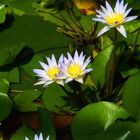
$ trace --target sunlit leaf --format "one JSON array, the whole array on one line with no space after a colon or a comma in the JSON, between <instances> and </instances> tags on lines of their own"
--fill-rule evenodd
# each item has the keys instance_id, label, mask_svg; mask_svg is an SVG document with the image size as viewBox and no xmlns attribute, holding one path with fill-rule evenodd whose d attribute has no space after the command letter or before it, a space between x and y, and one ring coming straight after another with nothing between
<instances>
[{"instance_id":1,"label":"sunlit leaf","mask_svg":"<svg viewBox=\"0 0 140 140\"><path fill-rule=\"evenodd\" d=\"M104 131L111 125L115 122L116 119L122 118L124 119L128 117L129 116L126 110L112 103L106 102L101 102L97 103L91 104L85 107L78 112L73 121L71 129L72 129L72 134L74 138L74 140L89 140L93 139L95 135Z\"/></svg>"},{"instance_id":2,"label":"sunlit leaf","mask_svg":"<svg viewBox=\"0 0 140 140\"><path fill-rule=\"evenodd\" d=\"M4 5L0 5L1 9L0 7L0 23L4 23L6 18L6 9Z\"/></svg>"},{"instance_id":3,"label":"sunlit leaf","mask_svg":"<svg viewBox=\"0 0 140 140\"><path fill-rule=\"evenodd\" d=\"M94 61L92 66L94 70L91 72L92 76L91 75L92 80L97 84L95 85L98 85L102 87L104 85L105 79L106 67L108 62L110 58L113 47L114 46L109 46L107 47L97 55Z\"/></svg>"},{"instance_id":4,"label":"sunlit leaf","mask_svg":"<svg viewBox=\"0 0 140 140\"><path fill-rule=\"evenodd\" d=\"M129 78L125 83L124 85L123 96L123 103L124 109L125 107L127 111L128 110L129 113L139 122L140 122L140 112L139 108L140 100L140 84L139 86L140 80L140 72L137 73Z\"/></svg>"},{"instance_id":5,"label":"sunlit leaf","mask_svg":"<svg viewBox=\"0 0 140 140\"><path fill-rule=\"evenodd\" d=\"M7 93L9 89L10 86L8 81L6 79L0 78L0 92L5 93Z\"/></svg>"},{"instance_id":6,"label":"sunlit leaf","mask_svg":"<svg viewBox=\"0 0 140 140\"><path fill-rule=\"evenodd\" d=\"M6 116L7 118L10 113L12 109L12 102L10 98L5 94L1 92L0 93L0 122L6 118Z\"/></svg>"}]
</instances>

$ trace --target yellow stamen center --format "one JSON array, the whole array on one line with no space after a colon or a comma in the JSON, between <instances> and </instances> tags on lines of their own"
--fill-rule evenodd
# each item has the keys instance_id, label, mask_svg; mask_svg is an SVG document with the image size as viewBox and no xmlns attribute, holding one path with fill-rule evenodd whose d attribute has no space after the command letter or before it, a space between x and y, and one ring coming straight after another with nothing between
<instances>
[{"instance_id":1,"label":"yellow stamen center","mask_svg":"<svg viewBox=\"0 0 140 140\"><path fill-rule=\"evenodd\" d=\"M73 63L71 64L70 64L67 71L68 73L71 77L71 78L75 78L79 77L82 73L83 72L80 66L80 65Z\"/></svg>"},{"instance_id":2,"label":"yellow stamen center","mask_svg":"<svg viewBox=\"0 0 140 140\"><path fill-rule=\"evenodd\" d=\"M111 13L106 16L106 20L107 24L108 24L115 27L116 26L123 23L124 19L124 15L120 13Z\"/></svg>"},{"instance_id":3,"label":"yellow stamen center","mask_svg":"<svg viewBox=\"0 0 140 140\"><path fill-rule=\"evenodd\" d=\"M56 75L59 74L59 70L58 67L54 66L52 67L50 67L47 72L47 73L51 79L55 79Z\"/></svg>"}]
</instances>

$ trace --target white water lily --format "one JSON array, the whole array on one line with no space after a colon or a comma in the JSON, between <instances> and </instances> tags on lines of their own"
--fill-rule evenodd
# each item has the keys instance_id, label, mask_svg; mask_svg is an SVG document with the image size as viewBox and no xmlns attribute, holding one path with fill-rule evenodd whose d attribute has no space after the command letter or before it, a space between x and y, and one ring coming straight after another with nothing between
<instances>
[{"instance_id":1,"label":"white water lily","mask_svg":"<svg viewBox=\"0 0 140 140\"><path fill-rule=\"evenodd\" d=\"M133 9L131 8L127 9L127 7L128 3L127 2L124 6L124 1L119 2L119 0L117 0L114 10L112 8L108 2L106 0L106 8L102 6L101 7L102 10L97 10L95 11L99 14L95 16L97 17L92 19L95 21L96 21L106 24L106 26L99 32L97 36L99 36L103 34L109 30L110 29L115 27L124 37L127 37L125 28L123 27L125 26L121 25L127 22L131 21L137 18L137 16L127 16L130 12Z\"/></svg>"},{"instance_id":2,"label":"white water lily","mask_svg":"<svg viewBox=\"0 0 140 140\"><path fill-rule=\"evenodd\" d=\"M41 132L39 136L37 136L37 133L34 137L34 140L43 140L43 136ZM27 137L25 137L25 140L31 140ZM48 137L44 140L49 140L49 135Z\"/></svg>"},{"instance_id":3,"label":"white water lily","mask_svg":"<svg viewBox=\"0 0 140 140\"><path fill-rule=\"evenodd\" d=\"M37 76L41 78L39 78L39 82L38 82L34 85L41 85L41 84L45 86L43 87L45 87L53 83L54 82L58 83L56 84L64 85L63 78L64 80L64 77L61 72L60 69L60 67L59 62L63 61L62 58L63 60L63 55L61 55L59 60L57 64L56 59L54 55L53 54L51 59L48 57L46 57L48 64L48 65L43 62L39 62L43 69L33 69L33 71L36 75Z\"/></svg>"},{"instance_id":4,"label":"white water lily","mask_svg":"<svg viewBox=\"0 0 140 140\"><path fill-rule=\"evenodd\" d=\"M78 82L83 83L83 78L86 73L88 73L94 69L90 68L86 69L86 68L90 62L90 60L91 62L90 57L85 60L85 54L84 56L82 51L80 55L79 56L77 50L76 52L75 50L74 57L73 59L72 57L68 52L67 54L68 58L65 58L64 56L64 63L62 65L62 71L64 75L66 78L65 83L67 83L73 80L77 81Z\"/></svg>"}]
</instances>

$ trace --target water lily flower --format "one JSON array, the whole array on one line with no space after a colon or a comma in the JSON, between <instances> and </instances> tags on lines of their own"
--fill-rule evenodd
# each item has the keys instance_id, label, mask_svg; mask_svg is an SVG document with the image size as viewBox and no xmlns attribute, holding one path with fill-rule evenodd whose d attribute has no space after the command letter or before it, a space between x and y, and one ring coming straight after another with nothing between
<instances>
[{"instance_id":1,"label":"water lily flower","mask_svg":"<svg viewBox=\"0 0 140 140\"><path fill-rule=\"evenodd\" d=\"M96 9L98 9L98 2L97 4L96 0L74 0L74 2L76 6L80 11L82 13L86 15L91 15L96 13Z\"/></svg>"},{"instance_id":2,"label":"water lily flower","mask_svg":"<svg viewBox=\"0 0 140 140\"><path fill-rule=\"evenodd\" d=\"M34 140L43 140L43 136L41 132L38 138L37 133L34 137ZM29 140L29 138L27 137L25 137L25 140ZM45 139L48 140L49 140L49 136Z\"/></svg>"},{"instance_id":3,"label":"water lily flower","mask_svg":"<svg viewBox=\"0 0 140 140\"><path fill-rule=\"evenodd\" d=\"M39 82L38 82L34 85L41 85L41 84L45 86L43 87L45 87L53 83L54 82L58 83L56 84L64 85L63 78L64 80L64 77L61 72L60 69L60 67L59 62L63 61L62 58L63 60L63 55L60 56L58 63L57 64L56 59L54 55L53 54L51 59L48 57L46 57L48 64L48 65L43 62L39 61L41 62L39 62L43 69L33 69L33 71L36 75L37 76L41 78L39 78Z\"/></svg>"},{"instance_id":4,"label":"water lily flower","mask_svg":"<svg viewBox=\"0 0 140 140\"><path fill-rule=\"evenodd\" d=\"M66 78L65 83L67 83L73 80L74 80L80 83L83 83L83 78L86 73L88 73L94 69L90 68L86 69L86 68L90 62L90 60L91 62L90 57L85 60L85 54L84 56L82 51L80 55L79 56L77 50L76 52L75 50L74 57L73 59L72 57L68 52L67 55L68 58L64 57L64 62L62 66L62 70Z\"/></svg>"},{"instance_id":5,"label":"water lily flower","mask_svg":"<svg viewBox=\"0 0 140 140\"><path fill-rule=\"evenodd\" d=\"M99 36L103 34L108 31L108 30L112 28L116 28L124 37L127 37L125 28L123 27L125 26L121 25L127 22L131 21L137 18L137 16L127 16L130 12L133 9L131 8L127 9L127 7L128 3L127 2L124 6L124 1L119 2L119 0L117 0L114 10L112 8L108 2L106 0L106 8L102 6L101 7L102 10L96 10L96 11L98 14L96 18L93 18L94 21L96 21L106 24L106 26L99 32L97 36Z\"/></svg>"}]
</instances>

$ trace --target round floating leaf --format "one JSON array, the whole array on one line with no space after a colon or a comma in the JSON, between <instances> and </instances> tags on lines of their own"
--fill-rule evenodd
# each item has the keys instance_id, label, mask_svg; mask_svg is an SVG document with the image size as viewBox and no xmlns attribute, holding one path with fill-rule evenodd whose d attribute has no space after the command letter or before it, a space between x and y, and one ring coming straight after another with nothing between
<instances>
[{"instance_id":1,"label":"round floating leaf","mask_svg":"<svg viewBox=\"0 0 140 140\"><path fill-rule=\"evenodd\" d=\"M113 47L114 46L109 46L107 47L96 56L94 62L93 61L93 66L91 66L95 69L90 73L92 74L92 78L96 85L98 85L102 87L104 85L105 79L106 67L108 62L110 58Z\"/></svg>"},{"instance_id":2,"label":"round floating leaf","mask_svg":"<svg viewBox=\"0 0 140 140\"><path fill-rule=\"evenodd\" d=\"M0 77L0 92L5 93L7 93L9 89L9 82L5 79L1 79Z\"/></svg>"},{"instance_id":3,"label":"round floating leaf","mask_svg":"<svg viewBox=\"0 0 140 140\"><path fill-rule=\"evenodd\" d=\"M11 70L8 74L8 80L9 82L13 82L18 83L19 81L19 69L17 68L15 68Z\"/></svg>"},{"instance_id":4,"label":"round floating leaf","mask_svg":"<svg viewBox=\"0 0 140 140\"><path fill-rule=\"evenodd\" d=\"M41 94L37 89L29 89L31 90L26 90L21 93L20 93L16 96L14 100L15 102L16 108L21 111L24 112L32 111L36 111L37 110L37 106L39 106L33 102L34 100L38 98Z\"/></svg>"},{"instance_id":5,"label":"round floating leaf","mask_svg":"<svg viewBox=\"0 0 140 140\"><path fill-rule=\"evenodd\" d=\"M10 113L12 108L12 102L9 97L5 94L0 92L0 122L6 118Z\"/></svg>"},{"instance_id":6,"label":"round floating leaf","mask_svg":"<svg viewBox=\"0 0 140 140\"><path fill-rule=\"evenodd\" d=\"M127 111L120 107L112 103L106 102L98 102L100 103L91 104L85 107L79 111L75 117L73 122L72 125L71 130L72 128L72 134L74 138L74 140L89 140L93 138L94 138L94 136L106 130L110 125L114 123L116 119L121 118L126 118L129 116L127 112Z\"/></svg>"},{"instance_id":7,"label":"round floating leaf","mask_svg":"<svg viewBox=\"0 0 140 140\"><path fill-rule=\"evenodd\" d=\"M125 109L126 107L126 109L136 120L140 122L140 112L139 108L140 104L140 72L137 73L129 78L125 83L123 93L123 105Z\"/></svg>"},{"instance_id":8,"label":"round floating leaf","mask_svg":"<svg viewBox=\"0 0 140 140\"><path fill-rule=\"evenodd\" d=\"M67 106L64 105L66 105L66 101L65 99L67 98L67 94L63 91L61 87L55 84L53 84L48 87L46 89L42 98L43 98L43 102L46 108L47 109L51 111L56 112L62 110L59 108L63 108Z\"/></svg>"},{"instance_id":9,"label":"round floating leaf","mask_svg":"<svg viewBox=\"0 0 140 140\"><path fill-rule=\"evenodd\" d=\"M34 50L41 52L51 49L58 48L58 50L63 47L68 45L68 44L71 40L67 37L64 36L60 33L56 31L57 25L43 20L43 18L38 16L33 15L31 16L23 15L25 16L12 16L8 17L6 25L7 24L9 25L6 29L4 24L3 26L3 29L0 35L0 40L1 44L0 49L7 49L5 48L11 49L15 46L19 46L20 44L24 42L25 43L27 47L31 47ZM5 41L5 38L7 38L7 41ZM65 47L66 49L68 48L66 47ZM4 53L3 57L5 55ZM15 49L14 51L16 51ZM18 36L20 37L17 37Z\"/></svg>"},{"instance_id":10,"label":"round floating leaf","mask_svg":"<svg viewBox=\"0 0 140 140\"><path fill-rule=\"evenodd\" d=\"M25 125L23 125L20 129L16 131L17 132L13 134L11 138L11 140L25 140L25 137L27 137L31 140L33 139L35 134L34 134L32 130L30 129Z\"/></svg>"}]
</instances>

